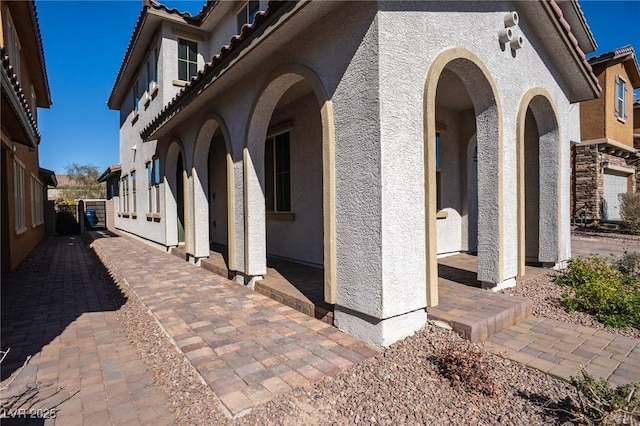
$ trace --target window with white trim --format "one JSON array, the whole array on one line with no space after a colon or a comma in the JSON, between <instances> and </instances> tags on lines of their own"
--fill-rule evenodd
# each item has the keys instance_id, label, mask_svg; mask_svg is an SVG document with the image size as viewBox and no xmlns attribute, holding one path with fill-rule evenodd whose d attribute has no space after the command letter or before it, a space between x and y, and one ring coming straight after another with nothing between
<instances>
[{"instance_id":1,"label":"window with white trim","mask_svg":"<svg viewBox=\"0 0 640 426\"><path fill-rule=\"evenodd\" d=\"M14 159L14 196L15 218L15 229L16 233L21 233L26 231L26 208L25 204L26 200L25 193L25 184L24 180L25 168L23 164L16 159Z\"/></svg>"},{"instance_id":2,"label":"window with white trim","mask_svg":"<svg viewBox=\"0 0 640 426\"><path fill-rule=\"evenodd\" d=\"M267 138L265 149L265 175L266 183L265 187L266 209L267 212L291 212L291 206L290 158L290 133L287 131Z\"/></svg>"},{"instance_id":3,"label":"window with white trim","mask_svg":"<svg viewBox=\"0 0 640 426\"><path fill-rule=\"evenodd\" d=\"M615 116L623 120L627 120L627 86L626 81L619 76L616 77L615 98Z\"/></svg>"},{"instance_id":4,"label":"window with white trim","mask_svg":"<svg viewBox=\"0 0 640 426\"><path fill-rule=\"evenodd\" d=\"M31 178L31 203L32 225L34 227L38 226L44 223L44 209L43 202L44 186L36 177L32 175Z\"/></svg>"},{"instance_id":5,"label":"window with white trim","mask_svg":"<svg viewBox=\"0 0 640 426\"><path fill-rule=\"evenodd\" d=\"M197 42L180 38L178 38L178 76L179 80L187 81L197 74Z\"/></svg>"},{"instance_id":6,"label":"window with white trim","mask_svg":"<svg viewBox=\"0 0 640 426\"><path fill-rule=\"evenodd\" d=\"M6 30L4 32L5 42L5 46L9 60L10 65L12 66L19 82L21 79L21 45L11 16L8 9L6 7L3 11L3 26Z\"/></svg>"},{"instance_id":7,"label":"window with white trim","mask_svg":"<svg viewBox=\"0 0 640 426\"><path fill-rule=\"evenodd\" d=\"M153 77L153 81L158 82L159 80L159 74L158 76L159 70L159 64L160 46L158 45L157 44L154 50L154 62Z\"/></svg>"},{"instance_id":8,"label":"window with white trim","mask_svg":"<svg viewBox=\"0 0 640 426\"><path fill-rule=\"evenodd\" d=\"M238 33L240 33L241 29L244 24L249 24L249 25L253 23L256 15L260 10L260 2L257 0L248 0L244 5L237 15Z\"/></svg>"},{"instance_id":9,"label":"window with white trim","mask_svg":"<svg viewBox=\"0 0 640 426\"><path fill-rule=\"evenodd\" d=\"M140 81L136 80L133 86L133 103L134 111L137 112L139 111L140 98L139 87L139 82Z\"/></svg>"},{"instance_id":10,"label":"window with white trim","mask_svg":"<svg viewBox=\"0 0 640 426\"><path fill-rule=\"evenodd\" d=\"M131 207L132 205L131 212L133 213L137 212L136 188L136 174L135 170L130 172L131 182L131 192L132 200Z\"/></svg>"},{"instance_id":11,"label":"window with white trim","mask_svg":"<svg viewBox=\"0 0 640 426\"><path fill-rule=\"evenodd\" d=\"M121 178L122 185L121 198L121 210L124 214L129 212L129 179L127 175L125 175L125 176Z\"/></svg>"},{"instance_id":12,"label":"window with white trim","mask_svg":"<svg viewBox=\"0 0 640 426\"><path fill-rule=\"evenodd\" d=\"M159 189L160 179L159 158L155 158L146 163L148 190L147 196L148 202L148 213L160 213L160 196Z\"/></svg>"}]
</instances>

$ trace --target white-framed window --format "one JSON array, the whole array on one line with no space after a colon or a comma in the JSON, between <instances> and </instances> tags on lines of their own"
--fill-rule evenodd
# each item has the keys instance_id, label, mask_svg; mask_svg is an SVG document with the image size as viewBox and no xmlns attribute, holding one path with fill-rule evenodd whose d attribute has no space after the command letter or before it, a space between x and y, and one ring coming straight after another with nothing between
<instances>
[{"instance_id":1,"label":"white-framed window","mask_svg":"<svg viewBox=\"0 0 640 426\"><path fill-rule=\"evenodd\" d=\"M129 212L129 179L128 175L125 175L125 176L121 178L121 185L122 189L121 194L121 210L124 214Z\"/></svg>"},{"instance_id":2,"label":"white-framed window","mask_svg":"<svg viewBox=\"0 0 640 426\"><path fill-rule=\"evenodd\" d=\"M129 210L133 213L137 212L136 188L137 187L136 182L136 171L134 170L130 172L131 184L131 197L132 195L131 210Z\"/></svg>"},{"instance_id":3,"label":"white-framed window","mask_svg":"<svg viewBox=\"0 0 640 426\"><path fill-rule=\"evenodd\" d=\"M44 186L33 174L31 177L31 204L32 226L35 227L44 224L44 207L43 203L44 193Z\"/></svg>"},{"instance_id":4,"label":"white-framed window","mask_svg":"<svg viewBox=\"0 0 640 426\"><path fill-rule=\"evenodd\" d=\"M626 81L619 76L616 77L615 98L615 116L623 120L627 120L627 86Z\"/></svg>"},{"instance_id":5,"label":"white-framed window","mask_svg":"<svg viewBox=\"0 0 640 426\"><path fill-rule=\"evenodd\" d=\"M153 81L158 82L159 80L159 62L160 50L160 46L158 43L154 49L154 62L153 77Z\"/></svg>"},{"instance_id":6,"label":"white-framed window","mask_svg":"<svg viewBox=\"0 0 640 426\"><path fill-rule=\"evenodd\" d=\"M188 81L192 77L197 74L197 42L181 38L178 38L178 76L179 80Z\"/></svg>"},{"instance_id":7,"label":"white-framed window","mask_svg":"<svg viewBox=\"0 0 640 426\"><path fill-rule=\"evenodd\" d=\"M266 189L265 187L266 209L267 212L291 212L291 206L290 152L290 132L288 131L267 138L265 149L265 169Z\"/></svg>"},{"instance_id":8,"label":"white-framed window","mask_svg":"<svg viewBox=\"0 0 640 426\"><path fill-rule=\"evenodd\" d=\"M9 63L13 68L19 82L21 79L21 45L11 16L9 11L6 7L3 11L3 25L6 30L4 33L5 41L5 48L7 49L7 53L9 57Z\"/></svg>"},{"instance_id":9,"label":"white-framed window","mask_svg":"<svg viewBox=\"0 0 640 426\"><path fill-rule=\"evenodd\" d=\"M15 216L15 231L19 234L24 232L27 230L26 225L26 211L25 180L24 182L25 166L18 160L14 158L14 194Z\"/></svg>"},{"instance_id":10,"label":"white-framed window","mask_svg":"<svg viewBox=\"0 0 640 426\"><path fill-rule=\"evenodd\" d=\"M132 92L133 98L133 102L134 110L135 112L139 111L140 98L139 87L139 82L140 81L136 80L133 86L133 94Z\"/></svg>"},{"instance_id":11,"label":"white-framed window","mask_svg":"<svg viewBox=\"0 0 640 426\"><path fill-rule=\"evenodd\" d=\"M248 0L244 5L237 15L237 21L238 33L240 33L241 29L244 24L251 24L254 22L255 16L260 10L260 2L257 0Z\"/></svg>"},{"instance_id":12,"label":"white-framed window","mask_svg":"<svg viewBox=\"0 0 640 426\"><path fill-rule=\"evenodd\" d=\"M147 194L147 205L148 213L160 213L160 193L159 189L160 181L160 167L159 158L154 158L147 162L146 165L148 187Z\"/></svg>"}]
</instances>

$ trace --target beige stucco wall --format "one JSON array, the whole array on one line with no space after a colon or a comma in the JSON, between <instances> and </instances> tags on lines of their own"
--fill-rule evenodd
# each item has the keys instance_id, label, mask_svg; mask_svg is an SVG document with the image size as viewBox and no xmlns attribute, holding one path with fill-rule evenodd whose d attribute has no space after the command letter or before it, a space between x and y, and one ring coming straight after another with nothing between
<instances>
[{"instance_id":1,"label":"beige stucco wall","mask_svg":"<svg viewBox=\"0 0 640 426\"><path fill-rule=\"evenodd\" d=\"M618 63L607 68L605 72L606 76L605 83L607 96L604 96L606 121L605 126L605 137L615 140L629 146L633 146L633 91L630 80L623 63ZM626 89L627 87L627 119L623 121L616 117L615 112L615 84L617 75L627 82Z\"/></svg>"},{"instance_id":2,"label":"beige stucco wall","mask_svg":"<svg viewBox=\"0 0 640 426\"><path fill-rule=\"evenodd\" d=\"M606 78L605 68L602 66L594 66L594 72L598 77L599 84L602 88L602 92L599 98L580 103L580 117L581 139L586 140L598 139L605 137L605 114L603 114L605 99L607 98L608 88L607 84L605 84Z\"/></svg>"}]
</instances>

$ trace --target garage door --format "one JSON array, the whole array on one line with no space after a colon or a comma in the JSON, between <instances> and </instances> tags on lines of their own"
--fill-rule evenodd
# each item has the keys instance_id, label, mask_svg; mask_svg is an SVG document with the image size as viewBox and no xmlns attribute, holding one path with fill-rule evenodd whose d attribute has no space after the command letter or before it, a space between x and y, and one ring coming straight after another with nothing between
<instances>
[{"instance_id":1,"label":"garage door","mask_svg":"<svg viewBox=\"0 0 640 426\"><path fill-rule=\"evenodd\" d=\"M616 221L621 221L620 210L620 202L618 196L619 194L627 192L627 175L625 174L608 171L604 175L604 205L603 211L604 215L603 220Z\"/></svg>"}]
</instances>

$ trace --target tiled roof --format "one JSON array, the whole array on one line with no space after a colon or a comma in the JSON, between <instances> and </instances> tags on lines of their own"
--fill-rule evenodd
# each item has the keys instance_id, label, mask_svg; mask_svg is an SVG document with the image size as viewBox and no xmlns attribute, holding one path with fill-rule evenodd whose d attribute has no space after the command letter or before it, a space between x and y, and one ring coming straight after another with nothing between
<instances>
[{"instance_id":1,"label":"tiled roof","mask_svg":"<svg viewBox=\"0 0 640 426\"><path fill-rule=\"evenodd\" d=\"M548 0L554 13L566 35L570 41L574 50L578 55L585 69L597 88L599 92L603 92L597 77L593 72L593 68L587 59L585 54L579 46L578 40L576 38L573 34L569 23L564 17L561 9L556 0Z\"/></svg>"},{"instance_id":2,"label":"tiled roof","mask_svg":"<svg viewBox=\"0 0 640 426\"><path fill-rule=\"evenodd\" d=\"M211 9L217 4L219 0L207 0L197 15L193 16L188 12L181 12L175 8L170 8L153 0L143 0L143 7L140 13L127 47L117 75L116 80L112 88L109 99L113 97L115 91L121 80L125 68L130 58L136 41L141 30L149 9L163 11L169 14L178 16L185 20L186 23L194 25L200 25Z\"/></svg>"},{"instance_id":3,"label":"tiled roof","mask_svg":"<svg viewBox=\"0 0 640 426\"><path fill-rule=\"evenodd\" d=\"M15 96L22 108L22 111L14 111L19 115L23 114L27 119L32 131L35 135L36 139L35 143L39 143L41 137L37 127L36 121L31 110L31 108L13 67L10 63L10 59L6 53L4 46L0 46L0 55L2 62L2 68L6 75L9 81L10 87L13 93L7 94L10 96Z\"/></svg>"},{"instance_id":4,"label":"tiled roof","mask_svg":"<svg viewBox=\"0 0 640 426\"><path fill-rule=\"evenodd\" d=\"M36 43L37 43L40 62L42 66L42 71L45 87L47 94L47 102L50 106L52 104L50 91L49 86L48 76L46 70L46 65L43 46L42 37L40 29L38 15L35 3L35 1L30 1L29 3L31 11L34 21L34 29L36 36Z\"/></svg>"},{"instance_id":5,"label":"tiled roof","mask_svg":"<svg viewBox=\"0 0 640 426\"><path fill-rule=\"evenodd\" d=\"M589 64L593 65L601 63L620 58L629 54L632 54L635 58L635 51L631 45L628 45L621 47L614 50L597 55L589 58Z\"/></svg>"},{"instance_id":6,"label":"tiled roof","mask_svg":"<svg viewBox=\"0 0 640 426\"><path fill-rule=\"evenodd\" d=\"M298 2L294 1L269 1L267 9L256 14L253 23L243 25L239 34L232 37L228 45L223 46L219 52L194 76L190 80L173 98L162 110L140 133L143 140L150 136L170 119L179 112L186 99L192 94L198 93L198 89L204 82L216 77L221 70L254 38L258 36L281 15L292 8Z\"/></svg>"},{"instance_id":7,"label":"tiled roof","mask_svg":"<svg viewBox=\"0 0 640 426\"><path fill-rule=\"evenodd\" d=\"M108 167L107 168L96 181L100 183L105 181L110 177L120 171L121 171L121 165L119 164L115 164Z\"/></svg>"},{"instance_id":8,"label":"tiled roof","mask_svg":"<svg viewBox=\"0 0 640 426\"><path fill-rule=\"evenodd\" d=\"M594 66L607 63L611 61L616 61L620 60L624 63L631 81L632 87L636 88L640 88L640 67L638 64L636 53L632 45L628 45L594 56L589 59L589 63Z\"/></svg>"}]
</instances>

